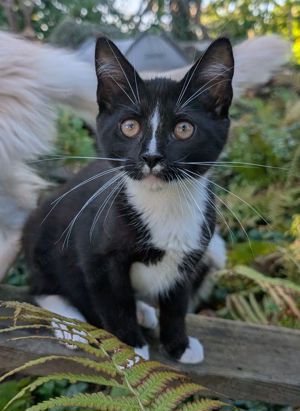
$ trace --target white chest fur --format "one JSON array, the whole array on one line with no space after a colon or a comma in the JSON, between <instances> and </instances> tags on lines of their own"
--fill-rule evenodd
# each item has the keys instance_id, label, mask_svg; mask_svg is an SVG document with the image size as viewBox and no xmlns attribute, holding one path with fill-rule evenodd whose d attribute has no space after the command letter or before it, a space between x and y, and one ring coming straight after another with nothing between
<instances>
[{"instance_id":1,"label":"white chest fur","mask_svg":"<svg viewBox=\"0 0 300 411\"><path fill-rule=\"evenodd\" d=\"M207 198L207 191L204 183L197 185L187 185L187 189L183 189L175 182L167 184L153 190L146 181L136 181L128 179L126 189L129 201L136 211L140 213L143 222L149 230L151 235L151 244L166 252L160 263L147 265L140 263L134 263L131 268L130 274L133 287L139 295L153 297L168 290L179 278L180 274L178 269L185 255L195 250L201 249L201 232L204 221L204 215Z\"/></svg>"}]
</instances>

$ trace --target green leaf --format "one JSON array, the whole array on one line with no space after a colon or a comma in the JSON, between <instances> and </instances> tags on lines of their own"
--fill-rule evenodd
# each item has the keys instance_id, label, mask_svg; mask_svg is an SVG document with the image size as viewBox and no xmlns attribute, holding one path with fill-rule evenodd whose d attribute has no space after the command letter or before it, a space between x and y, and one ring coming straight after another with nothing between
<instances>
[{"instance_id":1,"label":"green leaf","mask_svg":"<svg viewBox=\"0 0 300 411\"><path fill-rule=\"evenodd\" d=\"M101 393L94 393L90 394L78 394L72 397L66 397L64 396L44 401L36 405L30 407L25 411L45 411L51 409L55 407L79 407L87 409L103 411L140 411L139 405L136 400L128 397L113 398L108 395Z\"/></svg>"},{"instance_id":2,"label":"green leaf","mask_svg":"<svg viewBox=\"0 0 300 411\"><path fill-rule=\"evenodd\" d=\"M19 392L23 390L25 386L27 386L30 381L30 378L25 378L18 381L17 380L4 383L0 384L0 410L4 410L5 405L7 405ZM32 395L28 392L23 395L19 396L18 400L14 402L14 407L8 407L6 411L22 411L32 404Z\"/></svg>"}]
</instances>

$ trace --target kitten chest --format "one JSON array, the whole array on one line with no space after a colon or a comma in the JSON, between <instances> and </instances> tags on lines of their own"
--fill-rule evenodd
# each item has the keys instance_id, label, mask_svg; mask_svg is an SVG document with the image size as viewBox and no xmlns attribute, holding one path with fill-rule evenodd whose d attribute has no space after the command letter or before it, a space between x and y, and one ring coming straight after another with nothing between
<instances>
[{"instance_id":1,"label":"kitten chest","mask_svg":"<svg viewBox=\"0 0 300 411\"><path fill-rule=\"evenodd\" d=\"M170 287L183 276L180 267L185 257L192 252L201 250L201 241L206 205L206 190L196 190L194 185L190 187L190 192L180 190L175 182L159 190L151 191L144 182L130 180L127 185L127 194L130 204L139 215L143 225L149 230L151 246L164 251L163 257L156 263L147 263L136 262L132 264L130 274L133 287L141 297L155 297L161 293L167 292Z\"/></svg>"}]
</instances>

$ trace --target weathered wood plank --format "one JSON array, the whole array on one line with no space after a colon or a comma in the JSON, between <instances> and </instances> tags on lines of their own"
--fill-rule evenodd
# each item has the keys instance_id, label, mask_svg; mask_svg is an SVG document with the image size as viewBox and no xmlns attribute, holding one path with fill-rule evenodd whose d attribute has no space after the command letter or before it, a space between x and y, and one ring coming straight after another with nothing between
<instances>
[{"instance_id":1,"label":"weathered wood plank","mask_svg":"<svg viewBox=\"0 0 300 411\"><path fill-rule=\"evenodd\" d=\"M188 373L194 380L225 397L235 399L259 400L279 404L300 405L300 331L277 327L250 325L242 322L230 321L194 315L189 315L187 321L189 334L198 338L202 341L205 351L205 360L203 364L194 366L186 366L169 361L156 347L152 354L154 358ZM58 343L40 340L7 341L8 335L0 334L0 369L3 371L11 369L31 359L36 358L41 355L56 354L73 355L74 351L68 349ZM66 361L60 361L45 364L31 369L25 372L32 375L44 375L50 372L69 371L76 371L73 363ZM23 289L24 297L27 291ZM5 324L0 324L1 329Z\"/></svg>"},{"instance_id":2,"label":"weathered wood plank","mask_svg":"<svg viewBox=\"0 0 300 411\"><path fill-rule=\"evenodd\" d=\"M242 322L224 320L194 315L189 315L187 320L189 334L198 338L202 341L205 351L205 359L203 365L195 366L174 365L189 374L193 379L214 391L221 393L230 398L237 399L259 400L274 403L300 406L300 331L278 327L250 325ZM153 356L158 360L171 364L167 359L156 352Z\"/></svg>"}]
</instances>

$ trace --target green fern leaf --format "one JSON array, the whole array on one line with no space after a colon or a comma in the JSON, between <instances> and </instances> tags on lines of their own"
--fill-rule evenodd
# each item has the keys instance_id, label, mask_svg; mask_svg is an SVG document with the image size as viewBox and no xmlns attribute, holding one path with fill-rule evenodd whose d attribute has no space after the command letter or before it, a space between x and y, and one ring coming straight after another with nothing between
<instances>
[{"instance_id":1,"label":"green fern leaf","mask_svg":"<svg viewBox=\"0 0 300 411\"><path fill-rule=\"evenodd\" d=\"M72 345L78 349L96 357L97 359L102 361L108 359L108 354L104 352L99 348L97 348L87 343L85 343L77 341L69 340L71 339L58 338L54 336L42 335L32 335L28 336L14 337L8 340L13 341L15 341L29 339L41 339L50 340L58 342Z\"/></svg>"},{"instance_id":2,"label":"green fern leaf","mask_svg":"<svg viewBox=\"0 0 300 411\"><path fill-rule=\"evenodd\" d=\"M128 366L130 367L131 362L135 362L142 361L137 355L131 347L125 346L124 347L118 350L112 355L112 359L118 366L127 368ZM136 357L139 360L135 361Z\"/></svg>"},{"instance_id":3,"label":"green fern leaf","mask_svg":"<svg viewBox=\"0 0 300 411\"><path fill-rule=\"evenodd\" d=\"M99 363L95 361L82 357L56 355L47 356L41 357L37 359L29 361L25 364L18 367L8 372L0 377L0 382L9 377L15 374L23 371L29 368L34 366L43 364L49 361L61 360L65 360L77 363L95 371L102 372L112 377L116 377L117 371L113 365L107 361L105 362Z\"/></svg>"},{"instance_id":4,"label":"green fern leaf","mask_svg":"<svg viewBox=\"0 0 300 411\"><path fill-rule=\"evenodd\" d=\"M150 403L156 399L158 395L164 392L170 386L173 381L177 384L181 382L182 384L187 383L186 378L182 377L182 378L174 371L173 371L167 369L163 371L157 371L154 373L149 375L147 379L143 381L141 385L137 387L138 395L142 402Z\"/></svg>"},{"instance_id":5,"label":"green fern leaf","mask_svg":"<svg viewBox=\"0 0 300 411\"><path fill-rule=\"evenodd\" d=\"M112 387L123 387L123 383L119 383L114 379L110 379L106 377L99 375L74 374L68 373L58 373L56 374L51 374L47 376L38 378L34 381L23 388L9 401L3 409L5 411L12 403L21 398L28 392L32 392L42 385L50 381L67 380L71 383L82 382L91 383L91 384L107 386Z\"/></svg>"},{"instance_id":6,"label":"green fern leaf","mask_svg":"<svg viewBox=\"0 0 300 411\"><path fill-rule=\"evenodd\" d=\"M183 384L174 388L170 388L160 395L157 395L155 403L152 406L151 410L156 411L173 411L177 407L185 400L189 398L194 395L199 394L203 389L202 387L196 384L192 383L183 383Z\"/></svg>"},{"instance_id":7,"label":"green fern leaf","mask_svg":"<svg viewBox=\"0 0 300 411\"><path fill-rule=\"evenodd\" d=\"M118 340L116 342L116 338L114 336L110 335L108 335L110 336L104 339L100 339L102 349L106 351L106 352L110 352L112 353L120 351L126 347L127 347L125 344Z\"/></svg>"},{"instance_id":8,"label":"green fern leaf","mask_svg":"<svg viewBox=\"0 0 300 411\"><path fill-rule=\"evenodd\" d=\"M160 371L166 368L162 364L155 361L140 361L133 367L127 371L127 376L132 386L136 387L149 377L149 375L153 374L157 371ZM178 375L180 376L179 372Z\"/></svg>"},{"instance_id":9,"label":"green fern leaf","mask_svg":"<svg viewBox=\"0 0 300 411\"><path fill-rule=\"evenodd\" d=\"M298 293L300 293L300 285L297 284L289 280L278 278L274 278L268 277L253 269L249 267L240 265L233 268L235 273L250 279L256 282L267 282L268 284L281 286L294 291Z\"/></svg>"},{"instance_id":10,"label":"green fern leaf","mask_svg":"<svg viewBox=\"0 0 300 411\"><path fill-rule=\"evenodd\" d=\"M93 393L91 394L78 394L71 397L60 397L48 400L36 405L30 407L25 411L44 411L58 407L78 407L89 410L90 409L102 411L140 411L141 409L138 404L135 400L129 397L125 397L113 398L108 395L101 393Z\"/></svg>"},{"instance_id":11,"label":"green fern leaf","mask_svg":"<svg viewBox=\"0 0 300 411\"><path fill-rule=\"evenodd\" d=\"M88 358L79 356L53 355L45 356L28 362L1 376L0 381L30 367L43 364L49 361L67 360L85 367L87 372L82 371L83 374L59 373L39 378L24 388L7 404L6 408L25 394L29 392L33 392L36 388L49 381L66 379L72 382L81 381L97 385L122 388L127 395L123 394L119 396L111 397L102 393L84 394L78 394L71 397L54 398L31 407L26 411L41 411L59 407L77 407L84 410L88 409L114 411L169 411L177 409L185 401L194 395L203 392L204 388L199 385L190 383L185 375L159 363L152 361L146 362L136 355L132 348L119 341L109 333L103 330L98 330L90 325L74 321L70 319L56 316L39 308L33 307L27 304L9 303L9 308L15 309L12 319L15 325L8 330L20 330L26 327L32 328L32 324L26 324L19 325L17 321L56 321L58 329L60 325L66 326L71 333L85 334L88 344L66 339L60 341L73 344L90 356ZM201 406L200 410L206 411L205 404L208 410L213 409L214 402L205 403L197 401ZM31 338L47 338L54 340L55 336L36 336L15 337L14 339ZM34 324L38 329L43 324Z\"/></svg>"},{"instance_id":12,"label":"green fern leaf","mask_svg":"<svg viewBox=\"0 0 300 411\"><path fill-rule=\"evenodd\" d=\"M182 407L178 408L178 411L207 411L216 410L224 406L229 405L220 401L207 399L202 399L195 402L183 405Z\"/></svg>"}]
</instances>

